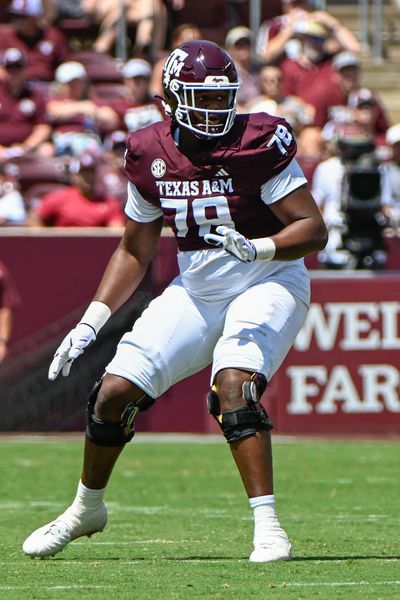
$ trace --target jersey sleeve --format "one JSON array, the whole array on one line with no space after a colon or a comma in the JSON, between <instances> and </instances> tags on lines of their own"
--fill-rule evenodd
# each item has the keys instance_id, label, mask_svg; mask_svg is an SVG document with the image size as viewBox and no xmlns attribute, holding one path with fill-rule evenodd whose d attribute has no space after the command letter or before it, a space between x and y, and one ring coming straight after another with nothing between
<instances>
[{"instance_id":1,"label":"jersey sleeve","mask_svg":"<svg viewBox=\"0 0 400 600\"><path fill-rule=\"evenodd\" d=\"M295 156L297 151L297 144L290 125L286 120L280 117L273 117L264 113L254 114L253 125L258 131L257 138L254 139L254 161L253 166L264 179L263 184L278 175L287 168Z\"/></svg>"},{"instance_id":2,"label":"jersey sleeve","mask_svg":"<svg viewBox=\"0 0 400 600\"><path fill-rule=\"evenodd\" d=\"M296 160L293 158L287 167L277 175L265 183L261 188L261 197L264 203L268 205L273 203L288 195L296 189L306 184L307 182L302 170Z\"/></svg>"},{"instance_id":3,"label":"jersey sleeve","mask_svg":"<svg viewBox=\"0 0 400 600\"><path fill-rule=\"evenodd\" d=\"M147 223L155 220L164 215L161 209L153 205L142 197L135 185L130 180L128 183L128 191L127 202L125 208L125 213L129 218L139 222Z\"/></svg>"},{"instance_id":4,"label":"jersey sleeve","mask_svg":"<svg viewBox=\"0 0 400 600\"><path fill-rule=\"evenodd\" d=\"M126 175L129 181L136 185L140 179L141 172L143 169L143 164L144 152L140 145L138 140L138 136L133 133L129 135L127 142L127 147L125 155L125 161L124 166Z\"/></svg>"}]
</instances>

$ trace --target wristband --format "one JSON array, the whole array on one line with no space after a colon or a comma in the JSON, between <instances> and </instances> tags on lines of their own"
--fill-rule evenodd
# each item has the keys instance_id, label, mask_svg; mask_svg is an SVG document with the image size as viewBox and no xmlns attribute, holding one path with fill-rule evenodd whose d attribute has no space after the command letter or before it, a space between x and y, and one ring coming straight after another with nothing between
<instances>
[{"instance_id":1,"label":"wristband","mask_svg":"<svg viewBox=\"0 0 400 600\"><path fill-rule=\"evenodd\" d=\"M104 325L112 314L111 309L107 305L102 302L96 301L92 301L80 321L80 323L86 324L93 328L96 334L97 335L100 330Z\"/></svg>"},{"instance_id":2,"label":"wristband","mask_svg":"<svg viewBox=\"0 0 400 600\"><path fill-rule=\"evenodd\" d=\"M255 239L251 240L256 250L256 260L262 260L269 261L273 260L276 251L276 247L274 241L269 237L263 238Z\"/></svg>"}]
</instances>

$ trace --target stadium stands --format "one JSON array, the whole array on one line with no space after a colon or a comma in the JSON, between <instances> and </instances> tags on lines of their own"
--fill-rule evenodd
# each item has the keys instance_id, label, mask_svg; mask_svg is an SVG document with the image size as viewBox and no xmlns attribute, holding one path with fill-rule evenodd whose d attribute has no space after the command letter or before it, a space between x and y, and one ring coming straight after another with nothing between
<instances>
[{"instance_id":1,"label":"stadium stands","mask_svg":"<svg viewBox=\"0 0 400 600\"><path fill-rule=\"evenodd\" d=\"M398 76L400 61L400 8L394 0L387 0L384 5L381 35L381 55L377 54L374 17L370 2L368 32L361 31L358 3L353 1L328 0L325 4L328 11L348 27L364 43L360 55L363 74L363 85L378 93L389 116L390 124L400 123L400 80ZM93 50L92 45L98 34L98 27L88 18L57 20L56 25L68 40L69 49L67 59L81 62L86 68L96 96L105 103L112 105L126 96L126 88L123 83L116 47L109 53L98 53ZM75 314L71 309L68 319L61 320L57 314L45 332L44 338L38 333L28 340L19 340L19 354L12 366L8 362L7 377L14 373L15 379L8 389L8 401L15 404L15 399L29 395L31 391L40 389L40 396L48 359L59 339L75 319ZM60 157L39 157L34 154L27 154L5 162L4 167L17 178L28 209L33 205L38 204L46 193L69 184L69 177L66 167L70 158L67 154ZM204 37L223 44L227 31L228 2L224 0L186 0L184 7L173 14L173 26L194 21L200 28ZM261 20L276 16L281 12L281 0L261 0ZM318 159L304 154L299 160L311 182ZM9 30L8 0L0 3L0 34ZM250 0L241 1L237 14L241 20L236 25L250 25L249 11ZM45 398L36 418L42 419L56 399L59 391L55 390L51 398ZM42 348L36 357L41 363L38 382L37 376L31 378L30 361L38 348ZM53 89L54 81L35 83L46 98ZM22 409L9 424L10 429L27 423ZM398 245L394 244L396 251L389 252L388 268L398 269L399 265L393 257L397 254ZM74 378L72 388L63 391L64 397L75 395L77 380L84 369ZM90 369L90 382L99 371L97 362ZM44 425L51 430L57 423L58 414ZM128 59L137 58L128 39ZM119 328L126 329L125 322L116 325L115 340L119 333ZM165 265L169 258L164 256L164 262L156 268L165 271ZM18 378L25 370L28 374L19 383ZM76 397L77 411L83 399ZM63 424L75 429L77 422ZM317 267L317 262L311 260L310 265ZM392 230L390 235L396 237L397 231ZM128 27L128 38L132 31ZM81 305L75 309L80 313ZM2 377L6 375L3 368ZM104 135L102 142L107 141Z\"/></svg>"}]
</instances>

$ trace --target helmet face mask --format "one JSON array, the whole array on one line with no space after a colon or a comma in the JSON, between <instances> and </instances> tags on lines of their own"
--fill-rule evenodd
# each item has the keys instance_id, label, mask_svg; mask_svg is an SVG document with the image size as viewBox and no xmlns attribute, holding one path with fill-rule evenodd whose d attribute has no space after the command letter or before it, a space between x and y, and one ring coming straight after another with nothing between
<instances>
[{"instance_id":1,"label":"helmet face mask","mask_svg":"<svg viewBox=\"0 0 400 600\"><path fill-rule=\"evenodd\" d=\"M183 127L193 132L196 136L208 138L221 137L229 131L233 124L236 112L236 98L239 85L235 66L230 56L218 46L211 42L200 40L195 40L183 44L172 52L165 64L163 71L163 86L166 109L174 121Z\"/></svg>"}]
</instances>

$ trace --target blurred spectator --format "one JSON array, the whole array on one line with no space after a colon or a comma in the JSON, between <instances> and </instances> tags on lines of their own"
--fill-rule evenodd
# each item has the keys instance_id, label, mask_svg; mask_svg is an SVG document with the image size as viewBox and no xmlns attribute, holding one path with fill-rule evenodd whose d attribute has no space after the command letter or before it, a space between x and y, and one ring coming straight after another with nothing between
<instances>
[{"instance_id":1,"label":"blurred spectator","mask_svg":"<svg viewBox=\"0 0 400 600\"><path fill-rule=\"evenodd\" d=\"M116 198L123 209L125 207L127 195L127 185L128 181L125 173L124 164L126 147L127 133L121 130L116 130L106 137L104 144L105 151L97 171L97 176L104 189L103 192L105 196Z\"/></svg>"},{"instance_id":2,"label":"blurred spectator","mask_svg":"<svg viewBox=\"0 0 400 600\"><path fill-rule=\"evenodd\" d=\"M252 31L248 28L244 26L237 26L228 31L225 40L225 47L227 51L231 56L235 63L240 84L240 88L238 92L237 100L240 111L252 99L260 94L259 77L260 65L253 60L253 50L254 36Z\"/></svg>"},{"instance_id":3,"label":"blurred spectator","mask_svg":"<svg viewBox=\"0 0 400 600\"><path fill-rule=\"evenodd\" d=\"M386 137L386 141L392 152L391 160L384 165L386 176L386 180L387 184L385 190L385 212L391 227L395 229L400 229L400 122L387 130Z\"/></svg>"},{"instance_id":4,"label":"blurred spectator","mask_svg":"<svg viewBox=\"0 0 400 600\"><path fill-rule=\"evenodd\" d=\"M184 42L202 38L202 34L198 26L192 23L185 23L178 26L173 30L171 38L171 50L174 49ZM167 56L169 56L169 52L165 51L161 57L157 60L153 66L150 85L151 94L162 96L163 92L162 85L162 72Z\"/></svg>"},{"instance_id":5,"label":"blurred spectator","mask_svg":"<svg viewBox=\"0 0 400 600\"><path fill-rule=\"evenodd\" d=\"M150 93L150 81L152 70L150 64L146 61L142 59L131 59L123 65L122 70L125 85L128 93L127 98L114 102L114 108L121 120L121 127L131 132L156 122L161 121L166 117L162 105L161 100L154 98Z\"/></svg>"},{"instance_id":6,"label":"blurred spectator","mask_svg":"<svg viewBox=\"0 0 400 600\"><path fill-rule=\"evenodd\" d=\"M266 112L273 115L284 117L291 125L297 137L301 134L302 130L307 126L313 123L314 113L314 108L296 96L285 96L282 91L282 70L277 66L263 66L260 72L259 78L261 94L249 102L245 108L249 113L258 112Z\"/></svg>"},{"instance_id":7,"label":"blurred spectator","mask_svg":"<svg viewBox=\"0 0 400 600\"><path fill-rule=\"evenodd\" d=\"M101 52L111 52L118 32L118 26L121 15L121 11L123 7L125 20L129 27L136 27L132 50L133 54L147 55L151 56L153 52L164 48L167 29L167 12L165 4L160 0L123 0L119 2L112 0L82 0L82 8L100 27L99 34L93 45L95 50Z\"/></svg>"},{"instance_id":8,"label":"blurred spectator","mask_svg":"<svg viewBox=\"0 0 400 600\"><path fill-rule=\"evenodd\" d=\"M91 153L83 153L81 157L72 159L71 163L72 185L49 193L42 200L40 204L31 211L27 223L32 226L40 225L66 227L106 227L123 225L125 221L121 206L117 199L104 196L98 185L97 170L99 159Z\"/></svg>"},{"instance_id":9,"label":"blurred spectator","mask_svg":"<svg viewBox=\"0 0 400 600\"><path fill-rule=\"evenodd\" d=\"M2 165L0 165L0 226L7 226L20 225L24 223L26 218L26 212L23 198L18 188L18 184L15 178L9 175Z\"/></svg>"},{"instance_id":10,"label":"blurred spectator","mask_svg":"<svg viewBox=\"0 0 400 600\"><path fill-rule=\"evenodd\" d=\"M64 0L42 0L43 10L43 21L46 26L53 24L57 15L60 6ZM79 2L81 0L75 0Z\"/></svg>"},{"instance_id":11,"label":"blurred spectator","mask_svg":"<svg viewBox=\"0 0 400 600\"><path fill-rule=\"evenodd\" d=\"M296 58L301 51L296 30L296 23L310 18L323 26L327 33L323 43L324 53L331 55L344 50L349 50L353 52L359 52L361 48L359 43L350 30L332 15L325 11L313 11L313 2L309 0L282 0L283 14L263 22L257 35L256 50L257 54L263 62L272 63L278 63L285 58Z\"/></svg>"},{"instance_id":12,"label":"blurred spectator","mask_svg":"<svg viewBox=\"0 0 400 600\"><path fill-rule=\"evenodd\" d=\"M8 353L9 344L12 332L14 311L20 302L20 299L13 279L10 273L4 264L0 261L0 364L4 361Z\"/></svg>"},{"instance_id":13,"label":"blurred spectator","mask_svg":"<svg viewBox=\"0 0 400 600\"><path fill-rule=\"evenodd\" d=\"M388 127L388 119L384 108L378 97L369 90L361 85L362 72L360 59L355 55L349 52L343 52L333 57L332 66L335 72L334 85L331 95L325 97L323 102L318 105L317 110L316 122L320 124L328 122L324 129L324 136L327 140L336 127L343 123L357 123L373 136L376 145L381 145L385 143L385 134Z\"/></svg>"},{"instance_id":14,"label":"blurred spectator","mask_svg":"<svg viewBox=\"0 0 400 600\"><path fill-rule=\"evenodd\" d=\"M46 103L46 108L49 121L53 127L53 140L55 154L59 156L65 154L78 155L84 151L101 146L102 136L117 127L120 119L114 109L101 99L97 98L84 66L80 63L75 61L68 61L58 66L55 75L56 88Z\"/></svg>"},{"instance_id":15,"label":"blurred spectator","mask_svg":"<svg viewBox=\"0 0 400 600\"><path fill-rule=\"evenodd\" d=\"M16 48L9 48L1 55L1 64L5 71L5 77L0 83L0 164L16 156L20 156L29 152L36 150L48 140L51 132L51 128L47 121L44 101L40 93L31 86L27 79L26 59L20 50Z\"/></svg>"},{"instance_id":16,"label":"blurred spectator","mask_svg":"<svg viewBox=\"0 0 400 600\"><path fill-rule=\"evenodd\" d=\"M313 176L312 193L322 213L329 232L328 244L318 257L321 264L329 268L347 268L355 264L350 249L357 255L363 253L381 266L385 259L384 246L382 238L382 219L376 217L379 212L382 218L385 211L385 190L387 186L385 170L379 165L375 152L375 147L372 137L355 124L349 124L340 126L336 133L335 144L336 154L321 162L316 168ZM356 221L352 220L350 224L347 217L352 208L352 200L357 204ZM346 247L344 237L354 236L358 239Z\"/></svg>"},{"instance_id":17,"label":"blurred spectator","mask_svg":"<svg viewBox=\"0 0 400 600\"><path fill-rule=\"evenodd\" d=\"M327 34L326 29L315 21L309 19L296 22L296 32L300 45L300 54L295 58L286 60L282 63L283 77L283 89L285 94L298 96L314 106L322 98L329 97L334 87L334 71L331 64L331 59L323 50Z\"/></svg>"},{"instance_id":18,"label":"blurred spectator","mask_svg":"<svg viewBox=\"0 0 400 600\"><path fill-rule=\"evenodd\" d=\"M318 161L321 157L323 146L321 135L321 128L324 123L319 120L320 112L318 107L327 105L335 89L335 73L332 67L331 58L324 52L324 44L327 37L327 31L323 25L310 19L305 19L297 22L295 27L297 36L300 43L300 53L296 58L284 60L281 65L283 73L283 82L282 87L284 95L300 97L306 103L312 106L315 111L313 126L308 127L303 131L302 141L305 145L306 150L301 149L301 152L306 154Z\"/></svg>"},{"instance_id":19,"label":"blurred spectator","mask_svg":"<svg viewBox=\"0 0 400 600\"><path fill-rule=\"evenodd\" d=\"M297 96L284 95L282 89L282 71L279 66L263 66L260 72L260 83L261 95L256 98L244 107L247 112L258 112L263 111L278 116L283 116L291 125L297 138L298 148L298 160L307 179L311 181L313 171L320 158L322 145L319 132L315 133L314 128L310 126L314 123L315 108Z\"/></svg>"},{"instance_id":20,"label":"blurred spectator","mask_svg":"<svg viewBox=\"0 0 400 600\"><path fill-rule=\"evenodd\" d=\"M12 0L9 10L11 19L11 25L3 31L0 37L0 51L12 47L18 48L26 56L27 68L27 76L29 80L52 81L55 68L65 57L67 50L66 40L60 30L47 24L44 19L44 13L42 0Z\"/></svg>"}]
</instances>

